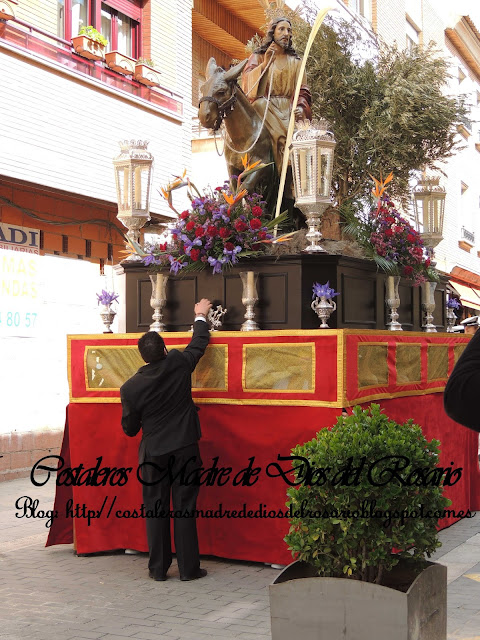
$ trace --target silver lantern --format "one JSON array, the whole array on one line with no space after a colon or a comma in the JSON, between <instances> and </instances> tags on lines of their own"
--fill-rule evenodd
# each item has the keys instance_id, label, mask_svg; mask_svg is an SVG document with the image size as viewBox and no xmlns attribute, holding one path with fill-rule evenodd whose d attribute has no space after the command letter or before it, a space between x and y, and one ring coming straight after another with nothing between
<instances>
[{"instance_id":1,"label":"silver lantern","mask_svg":"<svg viewBox=\"0 0 480 640\"><path fill-rule=\"evenodd\" d=\"M413 198L415 221L416 228L420 233L426 247L433 266L434 266L433 257L434 248L440 243L443 238L443 232L444 214L446 193L444 189L440 184L440 179L437 177L430 177L424 176L417 185L413 193Z\"/></svg>"},{"instance_id":2,"label":"silver lantern","mask_svg":"<svg viewBox=\"0 0 480 640\"><path fill-rule=\"evenodd\" d=\"M139 231L150 218L150 196L153 167L153 156L147 149L148 141L125 140L119 142L121 154L113 160L115 173L118 208L117 217L128 230L126 236L138 243L139 239Z\"/></svg>"},{"instance_id":3,"label":"silver lantern","mask_svg":"<svg viewBox=\"0 0 480 640\"><path fill-rule=\"evenodd\" d=\"M305 250L307 253L322 252L326 251L318 244L322 236L319 230L321 215L331 203L330 193L333 167L334 150L336 145L333 133L329 129L329 123L325 120L315 120L302 125L293 136L291 147L293 175L296 199L295 204L306 216L308 228L307 239L310 243Z\"/></svg>"}]
</instances>

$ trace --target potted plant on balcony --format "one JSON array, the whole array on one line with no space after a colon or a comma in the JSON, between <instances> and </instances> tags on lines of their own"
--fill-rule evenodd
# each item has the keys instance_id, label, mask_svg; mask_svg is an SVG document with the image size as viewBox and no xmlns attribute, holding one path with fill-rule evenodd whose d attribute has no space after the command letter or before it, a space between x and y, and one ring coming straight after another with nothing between
<instances>
[{"instance_id":1,"label":"potted plant on balcony","mask_svg":"<svg viewBox=\"0 0 480 640\"><path fill-rule=\"evenodd\" d=\"M5 0L0 0L0 19L6 21L11 20L15 18L15 14L13 8L10 3Z\"/></svg>"},{"instance_id":2,"label":"potted plant on balcony","mask_svg":"<svg viewBox=\"0 0 480 640\"><path fill-rule=\"evenodd\" d=\"M76 53L91 60L104 60L107 43L107 39L91 25L89 26L83 26L80 30L77 36L72 37L72 45Z\"/></svg>"},{"instance_id":3,"label":"potted plant on balcony","mask_svg":"<svg viewBox=\"0 0 480 640\"><path fill-rule=\"evenodd\" d=\"M159 79L160 72L154 70L154 64L153 60L140 57L136 62L135 66L134 79L143 84L147 86L159 86L160 82L160 77Z\"/></svg>"},{"instance_id":4,"label":"potted plant on balcony","mask_svg":"<svg viewBox=\"0 0 480 640\"><path fill-rule=\"evenodd\" d=\"M119 73L126 75L133 75L135 71L135 65L136 63L134 59L118 51L110 51L105 54L105 61L108 66L113 70Z\"/></svg>"},{"instance_id":5,"label":"potted plant on balcony","mask_svg":"<svg viewBox=\"0 0 480 640\"><path fill-rule=\"evenodd\" d=\"M438 441L427 442L419 426L411 423L397 424L382 413L378 405L373 404L368 408L355 407L351 416L341 416L332 430L322 429L312 441L294 448L294 477L288 490L291 527L285 539L296 561L283 570L270 587L270 600L273 640L283 640L298 635L304 640L331 640L335 638L362 640L385 638L392 640L446 640L446 567L424 560L439 546L436 525L450 501L442 496L442 470L436 468L438 461Z\"/></svg>"}]
</instances>

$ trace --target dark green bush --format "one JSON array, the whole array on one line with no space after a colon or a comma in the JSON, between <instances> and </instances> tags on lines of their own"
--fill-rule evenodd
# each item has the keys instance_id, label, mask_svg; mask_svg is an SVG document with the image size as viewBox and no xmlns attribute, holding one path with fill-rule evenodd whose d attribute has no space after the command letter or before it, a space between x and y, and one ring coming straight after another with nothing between
<instances>
[{"instance_id":1,"label":"dark green bush","mask_svg":"<svg viewBox=\"0 0 480 640\"><path fill-rule=\"evenodd\" d=\"M367 410L355 406L352 416L340 416L333 429L322 429L312 441L295 447L292 453L307 460L308 465L300 460L294 460L296 486L289 488L287 505L293 514L290 530L285 539L294 557L312 564L321 576L344 577L380 583L383 575L397 564L402 556L424 559L440 546L435 525L450 501L442 496L443 471L438 469L438 440L427 441L419 427L410 420L403 424L397 424L380 411L379 405L372 404ZM308 468L316 473L309 477L304 473Z\"/></svg>"}]
</instances>

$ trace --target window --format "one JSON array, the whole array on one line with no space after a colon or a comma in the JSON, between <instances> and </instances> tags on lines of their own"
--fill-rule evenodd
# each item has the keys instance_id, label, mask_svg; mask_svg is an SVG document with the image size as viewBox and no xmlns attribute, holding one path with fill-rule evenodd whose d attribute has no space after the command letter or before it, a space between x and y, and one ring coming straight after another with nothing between
<instances>
[{"instance_id":1,"label":"window","mask_svg":"<svg viewBox=\"0 0 480 640\"><path fill-rule=\"evenodd\" d=\"M62 38L67 39L77 35L82 26L87 26L91 24L89 6L89 0L57 0L57 35Z\"/></svg>"},{"instance_id":2,"label":"window","mask_svg":"<svg viewBox=\"0 0 480 640\"><path fill-rule=\"evenodd\" d=\"M96 0L57 0L57 32L58 36L67 40L78 34L82 26L92 25L108 39L108 50L116 50L131 57L137 58L141 55L140 46L140 35L141 11L140 0L107 0L103 2Z\"/></svg>"},{"instance_id":3,"label":"window","mask_svg":"<svg viewBox=\"0 0 480 640\"><path fill-rule=\"evenodd\" d=\"M108 50L114 50L124 54L135 58L139 56L138 47L138 39L139 23L123 13L109 6L105 3L101 3L101 31L108 41Z\"/></svg>"},{"instance_id":4,"label":"window","mask_svg":"<svg viewBox=\"0 0 480 640\"><path fill-rule=\"evenodd\" d=\"M371 20L371 0L349 0L348 4L354 11L368 20Z\"/></svg>"},{"instance_id":5,"label":"window","mask_svg":"<svg viewBox=\"0 0 480 640\"><path fill-rule=\"evenodd\" d=\"M407 50L411 51L414 47L419 45L419 31L413 26L411 22L407 19L406 24L406 46Z\"/></svg>"}]
</instances>

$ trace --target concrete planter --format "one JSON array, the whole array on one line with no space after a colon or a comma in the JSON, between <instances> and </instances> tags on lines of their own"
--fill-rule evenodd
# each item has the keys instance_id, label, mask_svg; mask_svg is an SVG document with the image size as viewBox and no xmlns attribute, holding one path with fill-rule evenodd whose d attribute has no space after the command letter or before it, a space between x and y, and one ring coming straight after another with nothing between
<instances>
[{"instance_id":1,"label":"concrete planter","mask_svg":"<svg viewBox=\"0 0 480 640\"><path fill-rule=\"evenodd\" d=\"M147 86L159 86L160 82L159 72L156 71L151 67L143 63L139 63L137 62L135 66L134 79L143 84Z\"/></svg>"},{"instance_id":2,"label":"concrete planter","mask_svg":"<svg viewBox=\"0 0 480 640\"><path fill-rule=\"evenodd\" d=\"M72 37L72 45L76 53L91 60L97 61L104 60L104 56L106 47L100 43L84 35L80 35Z\"/></svg>"},{"instance_id":3,"label":"concrete planter","mask_svg":"<svg viewBox=\"0 0 480 640\"><path fill-rule=\"evenodd\" d=\"M5 21L12 20L15 18L15 14L12 6L5 0L0 0L0 19L5 20Z\"/></svg>"},{"instance_id":4,"label":"concrete planter","mask_svg":"<svg viewBox=\"0 0 480 640\"><path fill-rule=\"evenodd\" d=\"M117 51L111 51L105 54L105 61L108 66L113 70L124 75L133 75L135 71L135 60Z\"/></svg>"},{"instance_id":5,"label":"concrete planter","mask_svg":"<svg viewBox=\"0 0 480 640\"><path fill-rule=\"evenodd\" d=\"M295 637L304 640L371 640L375 638L387 638L391 640L446 640L447 570L443 565L427 562L424 569L418 573L414 563L402 560L388 576L392 585L404 584L407 591L403 592L394 588L349 579L315 577L312 568L301 562L294 562L283 570L269 588L272 632L272 640L290 640Z\"/></svg>"}]
</instances>

